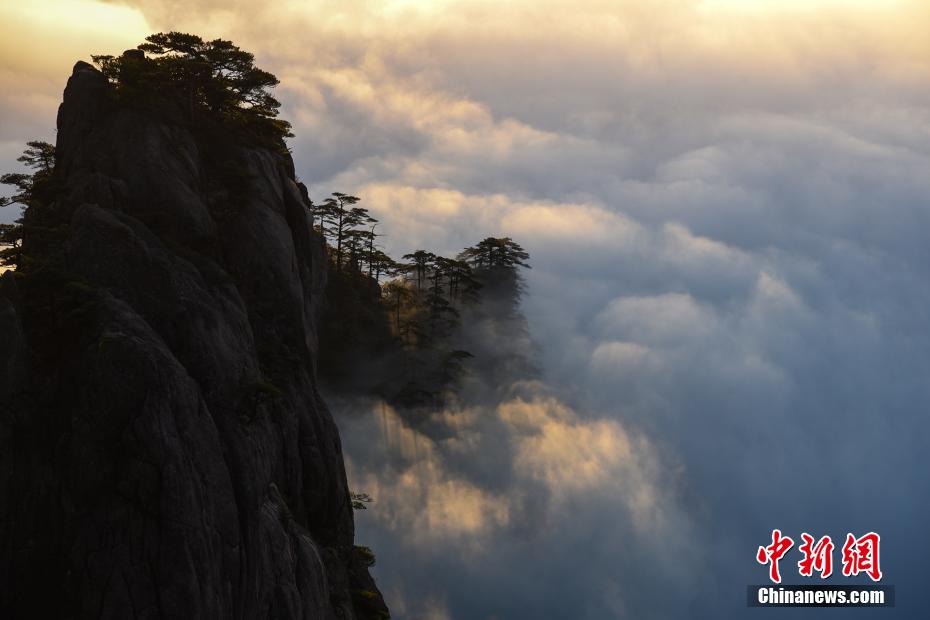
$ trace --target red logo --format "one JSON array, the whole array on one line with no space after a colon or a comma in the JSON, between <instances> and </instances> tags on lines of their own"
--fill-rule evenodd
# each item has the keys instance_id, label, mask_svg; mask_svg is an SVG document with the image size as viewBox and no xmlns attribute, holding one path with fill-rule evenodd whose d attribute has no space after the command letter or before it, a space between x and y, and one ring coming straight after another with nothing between
<instances>
[{"instance_id":1,"label":"red logo","mask_svg":"<svg viewBox=\"0 0 930 620\"><path fill-rule=\"evenodd\" d=\"M815 545L813 536L803 532L802 537L804 542L798 547L804 556L802 560L798 562L799 570L800 575L809 577L813 575L814 570L820 573L821 578L825 579L831 575L833 571L832 553L834 548L834 544L829 536L823 536Z\"/></svg>"},{"instance_id":2,"label":"red logo","mask_svg":"<svg viewBox=\"0 0 930 620\"><path fill-rule=\"evenodd\" d=\"M857 539L852 533L847 534L847 538L842 550L843 562L842 572L844 576L854 576L862 572L866 573L873 581L879 581L882 577L879 561L879 552L880 536L872 531Z\"/></svg>"},{"instance_id":3,"label":"red logo","mask_svg":"<svg viewBox=\"0 0 930 620\"><path fill-rule=\"evenodd\" d=\"M874 581L880 581L882 577L879 556L880 536L872 531L858 538L851 533L847 534L846 541L842 548L842 574L847 577L865 573ZM801 534L802 543L797 548L803 557L797 562L800 576L812 577L816 570L824 580L833 574L833 553L835 546L830 536L824 536L817 540L807 532ZM781 574L779 568L779 562L794 545L794 540L788 536L784 536L780 529L773 529L771 545L758 548L756 559L759 564L769 565L769 579L775 583L781 583Z\"/></svg>"},{"instance_id":4,"label":"red logo","mask_svg":"<svg viewBox=\"0 0 930 620\"><path fill-rule=\"evenodd\" d=\"M778 564L781 559L794 544L794 541L789 537L782 537L781 530L775 529L772 533L772 544L766 547L759 547L756 559L761 565L770 564L770 580L775 583L780 583L781 579Z\"/></svg>"}]
</instances>

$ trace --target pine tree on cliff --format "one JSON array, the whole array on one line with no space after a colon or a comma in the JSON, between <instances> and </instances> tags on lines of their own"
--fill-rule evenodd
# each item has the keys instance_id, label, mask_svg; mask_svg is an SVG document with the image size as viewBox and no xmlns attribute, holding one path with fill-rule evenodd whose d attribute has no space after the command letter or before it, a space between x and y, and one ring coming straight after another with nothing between
<instances>
[{"instance_id":1,"label":"pine tree on cliff","mask_svg":"<svg viewBox=\"0 0 930 620\"><path fill-rule=\"evenodd\" d=\"M382 288L383 294L388 308L392 315L395 330L398 334L401 329L401 323L402 309L413 301L414 297L414 293L403 280L394 280L385 284Z\"/></svg>"},{"instance_id":2,"label":"pine tree on cliff","mask_svg":"<svg viewBox=\"0 0 930 620\"><path fill-rule=\"evenodd\" d=\"M408 273L414 274L418 291L422 290L423 283L425 282L430 267L437 258L434 253L423 250L419 250L405 255L402 257L410 262L402 267Z\"/></svg>"},{"instance_id":3,"label":"pine tree on cliff","mask_svg":"<svg viewBox=\"0 0 930 620\"><path fill-rule=\"evenodd\" d=\"M519 267L530 268L528 263L529 255L520 245L508 237L500 238L488 237L480 242L475 246L466 248L459 257L480 268L503 267Z\"/></svg>"},{"instance_id":4,"label":"pine tree on cliff","mask_svg":"<svg viewBox=\"0 0 930 620\"><path fill-rule=\"evenodd\" d=\"M56 146L33 141L19 161L32 170L2 176L15 192L1 203L24 203L22 262L0 282L0 618L168 617L227 618L389 618L389 612L366 568L374 563L370 550L355 548L351 504L337 428L319 396L315 377L318 292L324 276L301 210L304 199L282 139L288 125L276 118L277 104L266 92L277 80L252 66L252 57L227 42L171 33L150 37L147 44L120 57L96 57L105 74L80 61L75 65L59 109ZM244 193L233 227L215 203ZM238 192L237 178L256 177L254 192ZM2 229L14 251L20 235L15 225Z\"/></svg>"},{"instance_id":5,"label":"pine tree on cliff","mask_svg":"<svg viewBox=\"0 0 930 620\"><path fill-rule=\"evenodd\" d=\"M446 337L458 324L459 313L451 304L447 292L447 288L444 284L445 275L440 266L445 259L438 257L429 273L428 278L429 283L424 301L426 308L426 315L431 335L438 338Z\"/></svg>"},{"instance_id":6,"label":"pine tree on cliff","mask_svg":"<svg viewBox=\"0 0 930 620\"><path fill-rule=\"evenodd\" d=\"M37 193L44 183L51 179L55 163L55 146L43 141L29 141L23 154L16 160L35 170L33 174L23 173L8 173L0 176L0 183L13 186L17 189L12 196L0 198L0 207L19 203L27 208L38 200ZM19 217L13 224L0 224L0 266L17 267L22 258L22 237L25 226L23 217Z\"/></svg>"},{"instance_id":7,"label":"pine tree on cliff","mask_svg":"<svg viewBox=\"0 0 930 620\"><path fill-rule=\"evenodd\" d=\"M337 273L341 273L345 255L344 249L353 249L349 245L355 246L365 230L359 231L359 227L364 227L378 221L370 216L367 209L353 206L360 201L358 197L338 192L334 192L332 196L324 201L321 205L317 205L317 213L319 218L321 230L331 245L335 245L336 257L335 261Z\"/></svg>"},{"instance_id":8,"label":"pine tree on cliff","mask_svg":"<svg viewBox=\"0 0 930 620\"><path fill-rule=\"evenodd\" d=\"M290 137L290 123L276 118L281 104L269 91L280 82L273 74L255 67L253 54L242 50L230 41L219 39L205 41L199 36L177 32L151 34L143 44L121 56L93 55L93 59L110 81L117 85L121 93L131 100L140 101L174 100L181 103L190 122L200 115L269 132L276 137Z\"/></svg>"},{"instance_id":9,"label":"pine tree on cliff","mask_svg":"<svg viewBox=\"0 0 930 620\"><path fill-rule=\"evenodd\" d=\"M373 280L380 282L381 275L394 276L400 268L399 264L379 248L375 247L369 257L369 264L373 269Z\"/></svg>"},{"instance_id":10,"label":"pine tree on cliff","mask_svg":"<svg viewBox=\"0 0 930 620\"><path fill-rule=\"evenodd\" d=\"M369 230L365 231L364 237L367 242L366 260L368 268L368 277L369 279L373 278L375 267L376 256L375 253L375 240L379 235L374 231L378 223L374 221Z\"/></svg>"},{"instance_id":11,"label":"pine tree on cliff","mask_svg":"<svg viewBox=\"0 0 930 620\"><path fill-rule=\"evenodd\" d=\"M440 256L437 260L437 268L448 281L447 289L449 302L453 304L463 302L475 301L481 286L480 282L475 278L472 268L467 261L459 259L451 259Z\"/></svg>"}]
</instances>

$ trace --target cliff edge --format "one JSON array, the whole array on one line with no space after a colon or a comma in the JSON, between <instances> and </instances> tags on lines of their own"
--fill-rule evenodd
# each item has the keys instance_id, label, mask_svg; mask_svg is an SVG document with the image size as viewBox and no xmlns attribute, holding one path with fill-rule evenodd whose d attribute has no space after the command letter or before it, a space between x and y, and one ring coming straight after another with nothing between
<instances>
[{"instance_id":1,"label":"cliff edge","mask_svg":"<svg viewBox=\"0 0 930 620\"><path fill-rule=\"evenodd\" d=\"M294 165L283 144L265 146L119 104L105 76L81 61L70 77L59 112L53 199L37 213L27 212L23 267L0 278L0 618L257 618L354 619L387 617L387 608L354 548L354 528L338 431L316 388L317 323L326 271L322 244L312 231L306 189L295 180Z\"/></svg>"}]
</instances>

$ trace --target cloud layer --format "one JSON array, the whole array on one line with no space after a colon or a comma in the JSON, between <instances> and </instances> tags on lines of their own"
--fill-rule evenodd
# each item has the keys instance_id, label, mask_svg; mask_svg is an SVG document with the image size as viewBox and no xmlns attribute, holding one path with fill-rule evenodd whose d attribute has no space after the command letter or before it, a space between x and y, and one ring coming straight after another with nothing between
<instances>
[{"instance_id":1,"label":"cloud layer","mask_svg":"<svg viewBox=\"0 0 930 620\"><path fill-rule=\"evenodd\" d=\"M360 538L379 554L378 575L399 618L660 618L740 616L746 584L764 579L753 553L774 527L835 536L875 529L883 535L884 573L902 592L919 591L930 479L919 457L928 443L930 263L926 233L930 228L930 8L922 1L771 3L682 0L484 3L480 2L140 2L110 3L88 23L132 24L119 31L178 29L234 39L283 80L279 94L298 137L292 142L298 173L318 198L334 190L355 192L383 221L389 251L399 255L418 247L451 253L487 234L513 236L533 254L525 310L541 353L543 384L481 409L436 414L457 431L444 440L406 427L388 410L347 417L344 428L355 486L376 495L377 504L359 519ZM56 102L73 57L130 45L109 26L94 29L74 17L68 36L40 51L25 37L3 51L2 153L11 157L23 139L50 136ZM44 22L11 5L2 7L8 23L41 34ZM902 595L897 615L916 615L915 603Z\"/></svg>"},{"instance_id":2,"label":"cloud layer","mask_svg":"<svg viewBox=\"0 0 930 620\"><path fill-rule=\"evenodd\" d=\"M352 484L377 498L368 514L359 514L360 536L375 541L380 563L379 583L392 600L394 614L405 618L461 617L466 618L568 617L589 618L672 615L681 607L678 600L653 601L638 592L654 592L656 581L693 586L696 579L686 570L700 565L697 546L691 539L692 526L675 502L679 481L667 471L646 436L634 434L614 419L585 420L536 383L515 385L511 396L495 406L473 406L435 413L430 424L432 433L415 430L388 406L375 402L367 413L336 401L344 416L341 423ZM392 558L407 557L403 571L392 568Z\"/></svg>"}]
</instances>

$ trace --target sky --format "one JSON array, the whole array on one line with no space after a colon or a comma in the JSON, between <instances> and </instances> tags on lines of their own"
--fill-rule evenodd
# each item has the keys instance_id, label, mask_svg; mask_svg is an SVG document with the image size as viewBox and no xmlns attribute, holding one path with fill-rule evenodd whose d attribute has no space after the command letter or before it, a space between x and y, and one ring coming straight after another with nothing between
<instances>
[{"instance_id":1,"label":"sky","mask_svg":"<svg viewBox=\"0 0 930 620\"><path fill-rule=\"evenodd\" d=\"M381 220L386 248L395 256L420 247L451 254L487 235L512 236L533 256L523 305L542 374L533 380L518 380L499 403L436 415L446 434L416 431L388 408L366 415L339 411L352 485L375 496L373 507L357 516L358 541L377 553L376 576L396 617L413 619L744 617L746 585L765 582L766 570L753 559L776 527L793 536L880 532L884 583L897 585L898 607L867 611L862 617L925 617L923 560L930 547L930 475L922 457L930 440L930 244L930 3L920 0L598 0L436 1L53 0L29 3L0 0L0 157L11 163L27 138L53 139L55 112L72 63L93 53L119 53L152 32L175 29L234 40L281 79L282 115L295 125L291 146L299 176L317 199L333 191L353 192ZM758 616L822 617L777 610Z\"/></svg>"}]
</instances>

